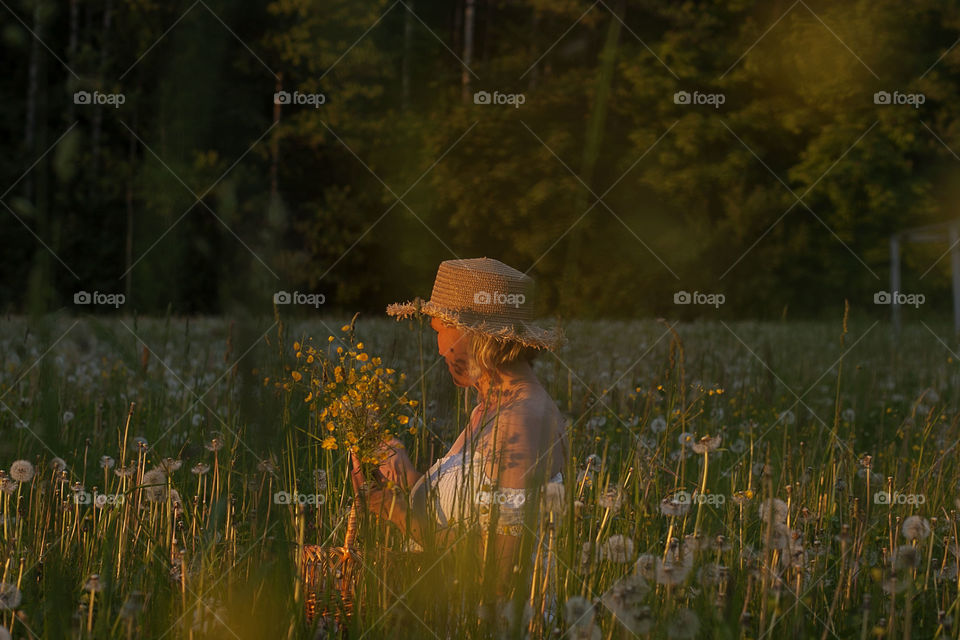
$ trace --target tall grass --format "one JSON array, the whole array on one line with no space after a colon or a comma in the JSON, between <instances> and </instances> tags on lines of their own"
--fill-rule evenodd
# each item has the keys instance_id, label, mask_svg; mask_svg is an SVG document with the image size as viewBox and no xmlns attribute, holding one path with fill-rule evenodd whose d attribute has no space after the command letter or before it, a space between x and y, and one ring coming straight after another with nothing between
<instances>
[{"instance_id":1,"label":"tall grass","mask_svg":"<svg viewBox=\"0 0 960 640\"><path fill-rule=\"evenodd\" d=\"M568 418L572 455L564 479L531 524L514 593L528 613L513 616L513 630L479 615L482 540L466 527L453 547L411 553L396 530L362 517L356 543L353 609L347 617L334 587L317 594L330 615L307 623L298 558L303 544L342 545L353 496L344 449L323 450L301 396L284 384L294 357L292 343L310 337L323 344L349 318L293 319L50 318L6 318L0 332L0 505L1 623L14 637L221 638L375 637L420 638L530 637L959 638L957 515L958 364L946 326L911 326L895 344L886 326L848 320L831 324L584 322L567 326L568 347L537 358L536 373ZM407 394L420 400L413 434L402 435L420 472L445 453L465 422L473 398L454 387L436 353L433 331L423 324L359 318L354 329L370 352L407 375ZM25 467L12 462L28 460L36 474L22 481ZM302 505L279 494L306 496Z\"/></svg>"}]
</instances>

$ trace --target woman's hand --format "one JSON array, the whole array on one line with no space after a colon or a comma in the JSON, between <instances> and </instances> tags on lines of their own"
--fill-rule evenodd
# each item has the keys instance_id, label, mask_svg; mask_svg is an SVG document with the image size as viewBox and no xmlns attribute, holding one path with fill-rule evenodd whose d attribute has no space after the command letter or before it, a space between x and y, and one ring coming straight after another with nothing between
<instances>
[{"instance_id":1,"label":"woman's hand","mask_svg":"<svg viewBox=\"0 0 960 640\"><path fill-rule=\"evenodd\" d=\"M360 461L356 454L351 451L352 465L351 477L354 488L361 501L368 511L379 517L390 519L391 511L396 511L397 507L402 505L402 499L395 495L394 491L382 485L379 481L365 482L363 475ZM382 478L382 474L374 473L378 475Z\"/></svg>"}]
</instances>

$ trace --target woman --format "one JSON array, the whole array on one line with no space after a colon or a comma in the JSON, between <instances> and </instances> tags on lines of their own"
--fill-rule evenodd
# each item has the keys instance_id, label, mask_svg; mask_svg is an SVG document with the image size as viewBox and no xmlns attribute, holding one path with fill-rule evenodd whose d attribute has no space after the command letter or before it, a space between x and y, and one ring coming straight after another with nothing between
<instances>
[{"instance_id":1,"label":"woman","mask_svg":"<svg viewBox=\"0 0 960 640\"><path fill-rule=\"evenodd\" d=\"M401 489L400 500L386 488L364 486L359 461L354 457L354 484L365 496L366 509L394 523L420 545L450 545L461 538L461 525L479 525L486 539L492 529L494 574L491 578L498 598L508 597L514 565L519 563L520 538L526 533L535 534L535 507L539 505L539 491L547 481L561 483L568 455L563 416L535 375L530 363L540 349L555 349L563 340L560 332L531 325L533 279L495 259L447 260L440 265L430 300L389 305L386 313L399 318L420 314L431 316L431 326L437 333L438 350L457 386L477 389L478 403L449 452L423 474L416 471L401 443L394 437L387 443L388 457L380 467L381 473Z\"/></svg>"}]
</instances>

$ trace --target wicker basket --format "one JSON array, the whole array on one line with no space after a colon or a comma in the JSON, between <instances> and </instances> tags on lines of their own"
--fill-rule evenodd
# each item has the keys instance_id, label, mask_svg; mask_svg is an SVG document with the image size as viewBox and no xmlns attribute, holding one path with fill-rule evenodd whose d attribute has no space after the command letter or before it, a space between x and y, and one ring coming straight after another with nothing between
<instances>
[{"instance_id":1,"label":"wicker basket","mask_svg":"<svg viewBox=\"0 0 960 640\"><path fill-rule=\"evenodd\" d=\"M353 612L353 579L360 554L353 548L357 530L357 519L356 504L353 504L348 517L346 533L343 547L332 546L304 545L301 561L301 574L304 581L306 616L311 623L318 614L326 620L332 619L342 625Z\"/></svg>"}]
</instances>

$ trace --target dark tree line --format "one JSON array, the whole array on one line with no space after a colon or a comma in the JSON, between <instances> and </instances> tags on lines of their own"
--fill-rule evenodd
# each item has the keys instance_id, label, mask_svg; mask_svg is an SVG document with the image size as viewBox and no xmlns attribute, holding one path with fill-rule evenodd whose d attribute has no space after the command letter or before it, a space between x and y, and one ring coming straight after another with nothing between
<instances>
[{"instance_id":1,"label":"dark tree line","mask_svg":"<svg viewBox=\"0 0 960 640\"><path fill-rule=\"evenodd\" d=\"M330 307L379 313L387 302L427 292L439 260L488 255L527 270L539 280L543 310L588 315L677 314L672 295L678 290L724 292L724 314L768 317L834 314L843 297L866 307L887 281L889 235L897 230L957 217L958 82L960 22L957 2L665 2L610 0L598 3L462 0L455 3L317 0L158 2L142 0L14 0L2 11L3 113L0 310L17 312L69 308L76 290L124 292L128 307L143 313L267 310L276 290L323 292ZM909 247L904 259L904 286L925 292L933 308L949 309L949 261L933 264L947 246ZM923 104L876 104L876 92L923 97ZM275 103L276 92L322 97L322 103ZM677 91L698 97L722 95L722 103L683 104ZM77 103L78 91L106 100Z\"/></svg>"}]
</instances>

